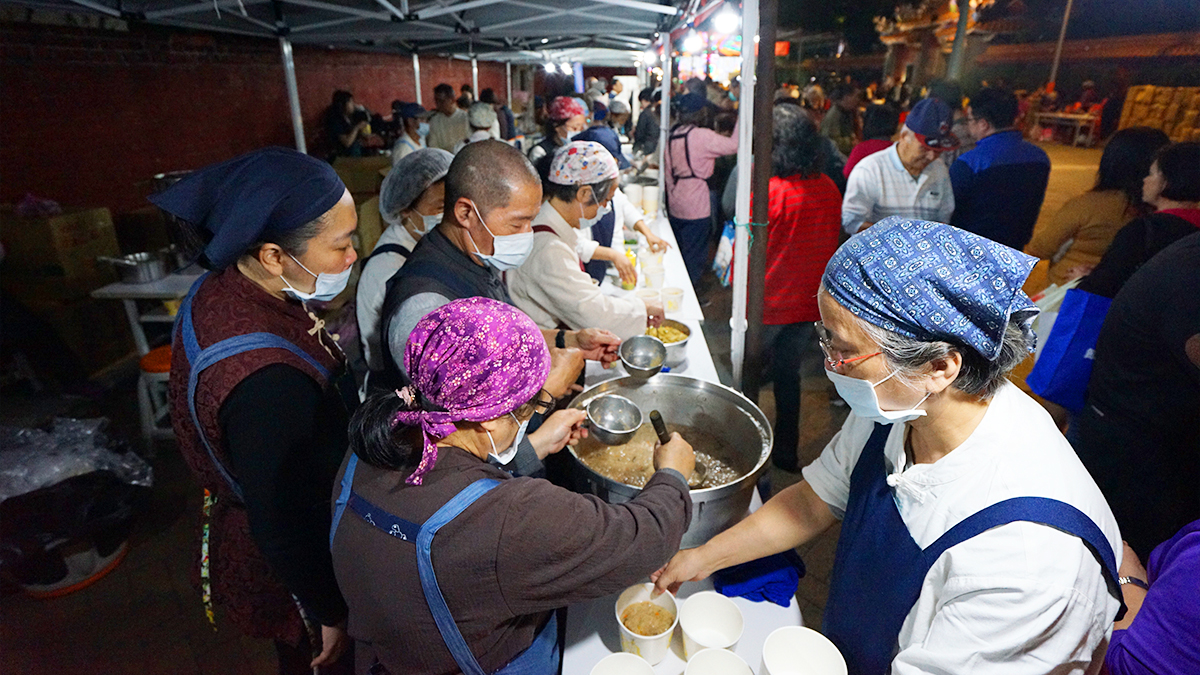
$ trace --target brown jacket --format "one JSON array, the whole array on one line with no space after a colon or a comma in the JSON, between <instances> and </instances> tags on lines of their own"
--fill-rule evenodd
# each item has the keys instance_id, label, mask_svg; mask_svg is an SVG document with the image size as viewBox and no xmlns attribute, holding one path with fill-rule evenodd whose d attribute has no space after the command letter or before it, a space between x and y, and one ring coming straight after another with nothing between
<instances>
[{"instance_id":1,"label":"brown jacket","mask_svg":"<svg viewBox=\"0 0 1200 675\"><path fill-rule=\"evenodd\" d=\"M1035 231L1025 250L1031 255L1050 261L1049 278L1051 283L1061 285L1087 274L1098 264L1118 231L1136 215L1124 193L1119 190L1090 191L1071 199L1047 222Z\"/></svg>"},{"instance_id":2,"label":"brown jacket","mask_svg":"<svg viewBox=\"0 0 1200 675\"><path fill-rule=\"evenodd\" d=\"M529 646L554 609L616 592L643 580L675 554L692 515L690 494L679 474L658 471L634 501L612 506L593 496L574 493L539 479L515 478L458 448L440 448L438 461L419 487L405 485L402 473L380 469L359 461L354 482L355 491L377 506L414 523L422 523L463 488L480 478L496 478L503 484L482 497L439 531L432 544L432 558L439 584L450 611L477 661L487 673L498 669ZM337 578L350 609L348 632L356 640L356 668L365 674L376 658L392 673L441 675L460 672L435 625L419 583L414 544L387 535L347 509L341 520L332 547Z\"/></svg>"}]
</instances>

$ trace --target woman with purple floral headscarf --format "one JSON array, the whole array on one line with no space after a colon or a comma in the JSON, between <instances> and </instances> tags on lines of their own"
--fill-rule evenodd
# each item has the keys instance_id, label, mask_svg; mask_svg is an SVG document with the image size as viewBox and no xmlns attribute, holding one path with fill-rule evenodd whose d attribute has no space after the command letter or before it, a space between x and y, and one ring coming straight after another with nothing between
<instances>
[{"instance_id":1,"label":"woman with purple floral headscarf","mask_svg":"<svg viewBox=\"0 0 1200 675\"><path fill-rule=\"evenodd\" d=\"M550 369L549 350L536 324L519 310L502 302L476 297L450 302L420 319L407 341L403 364L413 383L395 393L381 394L363 404L350 423L351 448L337 494L331 539L335 571L350 610L348 632L356 642L356 662L362 673L555 673L559 659L556 609L621 590L661 566L675 552L690 521L691 503L687 482L694 465L694 452L679 435L655 450L656 473L634 501L612 506L593 496L573 493L540 479L512 477L487 460L502 459L518 445ZM584 436L582 411L563 410L548 417L542 428L555 428L558 450Z\"/></svg>"}]
</instances>

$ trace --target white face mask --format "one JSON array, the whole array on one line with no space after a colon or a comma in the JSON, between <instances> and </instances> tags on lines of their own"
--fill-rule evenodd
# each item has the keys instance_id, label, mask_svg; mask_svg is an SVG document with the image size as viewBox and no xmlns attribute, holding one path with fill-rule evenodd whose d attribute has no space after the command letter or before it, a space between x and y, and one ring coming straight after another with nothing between
<instances>
[{"instance_id":1,"label":"white face mask","mask_svg":"<svg viewBox=\"0 0 1200 675\"><path fill-rule=\"evenodd\" d=\"M468 232L468 236L479 257L499 271L506 271L520 267L527 258L532 250L534 239L532 231L508 235L496 236L488 227L482 217L476 205L472 201L472 206L484 227L493 237L494 254L490 255L482 254Z\"/></svg>"},{"instance_id":2,"label":"white face mask","mask_svg":"<svg viewBox=\"0 0 1200 675\"><path fill-rule=\"evenodd\" d=\"M427 122L421 121L418 126L417 132L419 137L425 137L429 134L430 130L430 124Z\"/></svg>"},{"instance_id":3,"label":"white face mask","mask_svg":"<svg viewBox=\"0 0 1200 675\"><path fill-rule=\"evenodd\" d=\"M416 213L416 215L420 216L421 222L419 226L414 228L417 235L423 237L435 228L443 220L443 212L432 215L427 215ZM416 225L415 220L413 225ZM410 215L410 220L412 219Z\"/></svg>"},{"instance_id":4,"label":"white face mask","mask_svg":"<svg viewBox=\"0 0 1200 675\"><path fill-rule=\"evenodd\" d=\"M589 229L603 218L607 214L612 211L611 199L608 204L598 207L595 217L589 218L584 217L582 203L579 204L580 212L579 229Z\"/></svg>"},{"instance_id":5,"label":"white face mask","mask_svg":"<svg viewBox=\"0 0 1200 675\"><path fill-rule=\"evenodd\" d=\"M489 431L488 433L489 441L492 446L492 452L488 455L495 459L502 465L507 465L516 455L520 444L525 434L529 420L522 422L518 422L518 429L517 434L510 446L502 452L497 452L495 444ZM517 420L514 414L510 414L516 422Z\"/></svg>"},{"instance_id":6,"label":"white face mask","mask_svg":"<svg viewBox=\"0 0 1200 675\"><path fill-rule=\"evenodd\" d=\"M299 266L317 279L313 293L306 293L295 288L281 275L283 281L286 287L284 291L302 301L312 300L327 301L334 299L345 289L353 266L349 266L342 272L338 274L330 274L326 273L314 274L294 257L288 254Z\"/></svg>"},{"instance_id":7,"label":"white face mask","mask_svg":"<svg viewBox=\"0 0 1200 675\"><path fill-rule=\"evenodd\" d=\"M580 131L567 131L566 136L565 142L570 143L578 134L583 133Z\"/></svg>"},{"instance_id":8,"label":"white face mask","mask_svg":"<svg viewBox=\"0 0 1200 675\"><path fill-rule=\"evenodd\" d=\"M854 413L861 418L884 424L890 424L910 421L927 414L925 410L918 408L932 394L928 391L919 403L907 410L885 411L880 408L875 387L896 375L899 371L894 371L881 381L873 384L866 380L859 379L840 374L826 368L826 375L833 383L838 393Z\"/></svg>"}]
</instances>

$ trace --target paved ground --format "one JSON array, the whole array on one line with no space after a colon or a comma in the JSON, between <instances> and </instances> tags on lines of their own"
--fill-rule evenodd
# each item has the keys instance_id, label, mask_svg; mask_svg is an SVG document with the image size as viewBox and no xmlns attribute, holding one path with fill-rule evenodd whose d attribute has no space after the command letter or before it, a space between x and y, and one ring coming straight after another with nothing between
<instances>
[{"instance_id":1,"label":"paved ground","mask_svg":"<svg viewBox=\"0 0 1200 675\"><path fill-rule=\"evenodd\" d=\"M157 478L153 507L133 537L129 555L115 571L91 587L62 598L37 601L20 594L9 584L0 598L0 672L32 675L155 674L204 675L275 672L274 653L268 643L244 638L228 627L215 632L206 622L198 597L189 580L189 568L198 552L194 527L200 499L181 460L169 444L162 444L154 462ZM98 400L5 399L0 423L35 420L55 414L106 415L114 420L114 429L128 438L136 438L135 399L131 379ZM829 405L829 382L821 375L814 347L803 383L801 465L814 459L843 422L847 410ZM1054 166L1042 216L1055 211L1067 198L1091 188L1100 151L1046 145ZM820 627L837 537L837 527L799 549L809 569L796 594L807 625ZM724 381L729 383L729 290L716 290L706 308L705 333ZM798 475L772 470L775 490L797 481ZM769 385L759 398L763 410L773 420L774 402Z\"/></svg>"}]
</instances>

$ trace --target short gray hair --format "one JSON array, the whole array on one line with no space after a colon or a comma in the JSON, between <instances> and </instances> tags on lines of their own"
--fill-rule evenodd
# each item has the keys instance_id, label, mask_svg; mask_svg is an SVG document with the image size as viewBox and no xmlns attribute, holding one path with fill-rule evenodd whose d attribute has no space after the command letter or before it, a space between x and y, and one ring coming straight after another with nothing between
<instances>
[{"instance_id":1,"label":"short gray hair","mask_svg":"<svg viewBox=\"0 0 1200 675\"><path fill-rule=\"evenodd\" d=\"M909 337L882 328L855 317L866 334L877 343L889 367L897 371L897 377L909 383L913 382L925 366L936 360L945 358L955 351L962 356L962 364L958 375L952 384L956 389L985 400L991 398L1000 388L1010 372L1029 356L1029 341L1020 327L1011 321L1006 326L999 356L993 361L989 361L973 348L964 344L938 340L923 340Z\"/></svg>"}]
</instances>

